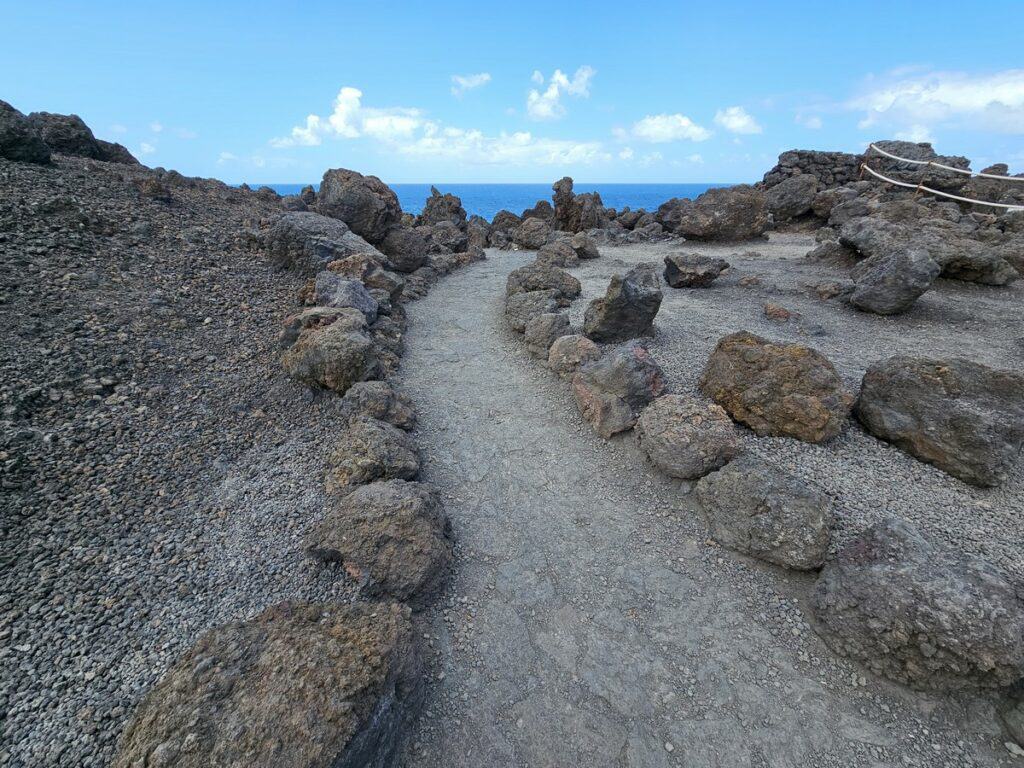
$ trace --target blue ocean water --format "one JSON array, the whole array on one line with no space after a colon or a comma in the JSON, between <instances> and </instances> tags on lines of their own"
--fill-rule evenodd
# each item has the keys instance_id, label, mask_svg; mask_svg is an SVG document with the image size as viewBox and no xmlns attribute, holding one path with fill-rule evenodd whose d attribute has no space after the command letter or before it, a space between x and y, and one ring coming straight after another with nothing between
<instances>
[{"instance_id":1,"label":"blue ocean water","mask_svg":"<svg viewBox=\"0 0 1024 768\"><path fill-rule=\"evenodd\" d=\"M459 196L468 215L479 215L490 221L497 212L503 209L519 214L542 199L551 201L551 185L542 183L502 184L440 184L434 185L443 193L451 193ZM701 183L651 184L591 184L579 183L573 186L576 193L599 191L604 205L620 210L628 205L631 209L643 208L652 212L665 201L675 197L694 198L711 188L729 186L728 184ZM404 211L415 214L420 213L426 199L430 194L431 184L391 184ZM299 184L267 184L281 195L296 194L306 185Z\"/></svg>"}]
</instances>

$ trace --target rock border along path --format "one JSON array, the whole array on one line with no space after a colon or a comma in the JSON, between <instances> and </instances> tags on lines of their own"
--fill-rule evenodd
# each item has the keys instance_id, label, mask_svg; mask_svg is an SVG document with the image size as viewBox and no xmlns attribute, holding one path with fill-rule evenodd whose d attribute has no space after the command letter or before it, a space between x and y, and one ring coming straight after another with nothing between
<instances>
[{"instance_id":1,"label":"rock border along path","mask_svg":"<svg viewBox=\"0 0 1024 768\"><path fill-rule=\"evenodd\" d=\"M810 629L805 606L813 578L787 573L721 549L709 540L693 499L643 461L629 435L603 442L580 420L566 385L530 359L527 349L506 327L502 309L506 274L531 260L533 253L489 251L489 259L449 277L409 309L408 351L402 365L404 387L420 408L417 434L424 463L421 478L441 487L456 536L456 573L448 595L423 617L430 681L425 709L402 758L405 766L654 766L997 765L1006 760L990 699L971 695L929 696L875 679L831 653Z\"/></svg>"}]
</instances>

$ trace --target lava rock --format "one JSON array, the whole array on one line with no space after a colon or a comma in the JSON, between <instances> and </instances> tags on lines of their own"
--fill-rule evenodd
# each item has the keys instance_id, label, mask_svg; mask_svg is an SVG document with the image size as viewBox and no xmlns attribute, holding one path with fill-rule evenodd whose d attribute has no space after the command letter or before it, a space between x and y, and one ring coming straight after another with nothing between
<instances>
[{"instance_id":1,"label":"lava rock","mask_svg":"<svg viewBox=\"0 0 1024 768\"><path fill-rule=\"evenodd\" d=\"M709 190L694 200L675 198L664 203L657 211L656 220L668 231L693 239L734 241L759 237L768 229L768 210L765 193L759 189L748 185L737 186Z\"/></svg>"},{"instance_id":2,"label":"lava rock","mask_svg":"<svg viewBox=\"0 0 1024 768\"><path fill-rule=\"evenodd\" d=\"M594 361L581 366L572 378L572 391L582 416L605 439L633 427L641 410L665 391L664 374L647 350L636 340L615 348Z\"/></svg>"},{"instance_id":3,"label":"lava rock","mask_svg":"<svg viewBox=\"0 0 1024 768\"><path fill-rule=\"evenodd\" d=\"M313 604L285 602L272 606L250 620L232 622L208 631L165 674L141 701L121 740L114 767L173 766L180 768L208 768L212 766L363 766L379 768L392 764L401 747L403 734L422 706L421 662L418 657L408 608L394 604Z\"/></svg>"},{"instance_id":4,"label":"lava rock","mask_svg":"<svg viewBox=\"0 0 1024 768\"><path fill-rule=\"evenodd\" d=\"M600 255L597 244L589 235L584 232L579 232L572 237L571 244L579 259L584 260L597 259Z\"/></svg>"},{"instance_id":5,"label":"lava rock","mask_svg":"<svg viewBox=\"0 0 1024 768\"><path fill-rule=\"evenodd\" d=\"M615 342L622 341L649 333L661 304L663 296L658 276L652 264L639 264L624 275L613 275L604 297L593 300L585 311L584 334L597 342Z\"/></svg>"},{"instance_id":6,"label":"lava rock","mask_svg":"<svg viewBox=\"0 0 1024 768\"><path fill-rule=\"evenodd\" d=\"M733 423L722 408L713 404L709 405L687 395L670 394L659 397L644 409L636 423L635 432L638 445L654 465L671 477L689 480L697 479L723 466L737 456L740 451L739 436Z\"/></svg>"},{"instance_id":7,"label":"lava rock","mask_svg":"<svg viewBox=\"0 0 1024 768\"><path fill-rule=\"evenodd\" d=\"M370 253L358 253L341 259L330 262L325 266L327 270L347 278L360 281L368 290L380 290L386 292L392 301L396 301L401 295L405 280L399 275L389 270L385 269L380 260Z\"/></svg>"},{"instance_id":8,"label":"lava rock","mask_svg":"<svg viewBox=\"0 0 1024 768\"><path fill-rule=\"evenodd\" d=\"M774 468L753 457L743 456L698 481L696 491L712 535L723 546L784 567L800 570L818 569L823 564L830 543L832 518L830 499L803 481Z\"/></svg>"},{"instance_id":9,"label":"lava rock","mask_svg":"<svg viewBox=\"0 0 1024 768\"><path fill-rule=\"evenodd\" d=\"M728 262L722 259L696 254L674 254L665 257L664 261L665 265L664 276L666 282L673 288L696 287L708 287L729 266Z\"/></svg>"},{"instance_id":10,"label":"lava rock","mask_svg":"<svg viewBox=\"0 0 1024 768\"><path fill-rule=\"evenodd\" d=\"M1024 603L1018 590L989 563L927 539L913 526L901 520L889 519L876 524L845 545L823 570L816 585L812 603L819 633L834 651L862 663L873 672L917 689L944 690L1005 686L1024 676Z\"/></svg>"},{"instance_id":11,"label":"lava rock","mask_svg":"<svg viewBox=\"0 0 1024 768\"><path fill-rule=\"evenodd\" d=\"M314 301L316 305L327 307L351 307L358 310L364 314L369 325L376 320L378 312L378 303L368 292L363 283L357 280L347 278L335 272L324 270L316 276L314 287Z\"/></svg>"},{"instance_id":12,"label":"lava rock","mask_svg":"<svg viewBox=\"0 0 1024 768\"><path fill-rule=\"evenodd\" d=\"M27 117L8 103L0 100L0 157L13 161L46 164L50 162L50 149L42 139Z\"/></svg>"},{"instance_id":13,"label":"lava rock","mask_svg":"<svg viewBox=\"0 0 1024 768\"><path fill-rule=\"evenodd\" d=\"M531 355L542 360L548 360L550 347L558 338L569 334L571 330L568 316L563 313L544 313L531 318L527 323L524 330L524 339Z\"/></svg>"},{"instance_id":14,"label":"lava rock","mask_svg":"<svg viewBox=\"0 0 1024 768\"><path fill-rule=\"evenodd\" d=\"M522 249L531 250L539 250L547 241L551 234L551 227L543 218L531 217L525 219L515 230L513 236L513 242Z\"/></svg>"},{"instance_id":15,"label":"lava rock","mask_svg":"<svg viewBox=\"0 0 1024 768\"><path fill-rule=\"evenodd\" d=\"M808 214L811 210L819 189L817 178L810 174L800 174L791 177L767 189L765 194L767 206L776 223L784 222Z\"/></svg>"},{"instance_id":16,"label":"lava rock","mask_svg":"<svg viewBox=\"0 0 1024 768\"><path fill-rule=\"evenodd\" d=\"M895 356L872 364L865 373L855 415L870 433L970 484L982 486L997 486L1017 460L1024 444L1024 374L996 369L960 357L941 360L904 356Z\"/></svg>"},{"instance_id":17,"label":"lava rock","mask_svg":"<svg viewBox=\"0 0 1024 768\"><path fill-rule=\"evenodd\" d=\"M543 265L558 267L574 267L579 265L580 260L569 238L563 237L550 241L542 246L538 252L536 262Z\"/></svg>"},{"instance_id":18,"label":"lava rock","mask_svg":"<svg viewBox=\"0 0 1024 768\"><path fill-rule=\"evenodd\" d=\"M370 244L350 230L344 222L311 212L290 212L279 218L269 230L264 239L266 249L273 263L280 268L289 268L303 275L313 275L325 268L328 263L356 254L365 254L384 264L385 257Z\"/></svg>"},{"instance_id":19,"label":"lava rock","mask_svg":"<svg viewBox=\"0 0 1024 768\"><path fill-rule=\"evenodd\" d=\"M340 499L306 537L306 549L312 558L326 562L340 562L351 576L359 581L368 596L383 595L409 603L415 608L423 607L442 589L454 558L450 524L436 489L424 483L390 480L362 486Z\"/></svg>"},{"instance_id":20,"label":"lava rock","mask_svg":"<svg viewBox=\"0 0 1024 768\"><path fill-rule=\"evenodd\" d=\"M291 335L295 340L286 347L281 359L282 365L289 376L311 387L327 389L343 394L356 382L377 378L379 371L379 365L373 342L366 331L365 316L352 308L340 308L345 314L333 318L322 308L301 313L286 322L285 336ZM301 329L293 334L288 334L288 323ZM354 313L360 319L359 327L352 319Z\"/></svg>"},{"instance_id":21,"label":"lava rock","mask_svg":"<svg viewBox=\"0 0 1024 768\"><path fill-rule=\"evenodd\" d=\"M909 310L920 296L928 290L941 271L940 267L924 250L907 250L875 255L857 264L852 271L855 286L849 297L850 303L859 309L882 315L898 314Z\"/></svg>"},{"instance_id":22,"label":"lava rock","mask_svg":"<svg viewBox=\"0 0 1024 768\"><path fill-rule=\"evenodd\" d=\"M581 287L579 280L569 273L558 267L534 261L509 273L506 282L506 298L516 294L549 289L557 291L559 300L567 304L580 295Z\"/></svg>"},{"instance_id":23,"label":"lava rock","mask_svg":"<svg viewBox=\"0 0 1024 768\"><path fill-rule=\"evenodd\" d=\"M530 320L539 315L556 312L558 305L559 291L552 289L521 292L507 297L505 303L505 313L508 324L516 332L523 333Z\"/></svg>"},{"instance_id":24,"label":"lava rock","mask_svg":"<svg viewBox=\"0 0 1024 768\"><path fill-rule=\"evenodd\" d=\"M736 420L747 425L759 436L787 436L810 442L822 442L839 434L853 403L853 398L845 389L832 364L816 350L797 344L775 344L748 332L738 332L720 339L705 368L700 383L702 391L720 405Z\"/></svg>"},{"instance_id":25,"label":"lava rock","mask_svg":"<svg viewBox=\"0 0 1024 768\"><path fill-rule=\"evenodd\" d=\"M391 227L401 222L401 208L395 193L376 176L364 176L357 172L345 169L331 169L324 174L315 202L315 209L323 215L339 219L347 224L353 232L373 244L381 244Z\"/></svg>"},{"instance_id":26,"label":"lava rock","mask_svg":"<svg viewBox=\"0 0 1024 768\"><path fill-rule=\"evenodd\" d=\"M366 416L357 416L352 418L347 429L340 435L338 445L328 458L328 469L325 483L327 492L342 495L347 493L357 486L375 481L396 479L411 480L418 474L420 466L417 448L414 440L402 430L386 422Z\"/></svg>"},{"instance_id":27,"label":"lava rock","mask_svg":"<svg viewBox=\"0 0 1024 768\"><path fill-rule=\"evenodd\" d=\"M416 412L410 399L403 393L397 390L389 383L382 381L368 381L354 384L349 388L344 397L344 401L350 405L355 413L371 417L406 430L415 426Z\"/></svg>"},{"instance_id":28,"label":"lava rock","mask_svg":"<svg viewBox=\"0 0 1024 768\"><path fill-rule=\"evenodd\" d=\"M403 226L395 226L390 228L381 243L381 248L393 270L404 273L410 273L426 264L429 247L429 240L419 228L415 228Z\"/></svg>"},{"instance_id":29,"label":"lava rock","mask_svg":"<svg viewBox=\"0 0 1024 768\"><path fill-rule=\"evenodd\" d=\"M449 193L442 194L435 187L431 185L430 195L426 200L421 213L417 218L417 225L424 225L433 226L442 222L448 222L459 228L465 228L467 221L467 215L459 197Z\"/></svg>"}]
</instances>

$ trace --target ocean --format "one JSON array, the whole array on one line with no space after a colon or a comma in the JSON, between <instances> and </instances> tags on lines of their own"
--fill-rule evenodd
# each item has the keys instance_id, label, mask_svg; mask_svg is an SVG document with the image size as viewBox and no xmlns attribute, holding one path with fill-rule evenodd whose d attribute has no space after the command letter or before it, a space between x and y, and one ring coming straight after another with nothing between
<instances>
[{"instance_id":1,"label":"ocean","mask_svg":"<svg viewBox=\"0 0 1024 768\"><path fill-rule=\"evenodd\" d=\"M443 193L450 193L459 196L468 215L479 215L490 221L499 210L506 209L518 214L535 205L540 198L551 202L551 184L537 183L507 184L434 184ZM631 209L643 208L652 212L664 202L675 197L694 198L711 188L730 186L726 184L705 183L649 184L590 184L581 183L573 185L575 193L599 192L605 205L620 210L628 205ZM390 187L395 191L404 212L419 214L426 199L430 194L430 184L394 184ZM269 184L251 186L268 186L282 195L297 194L304 184Z\"/></svg>"}]
</instances>

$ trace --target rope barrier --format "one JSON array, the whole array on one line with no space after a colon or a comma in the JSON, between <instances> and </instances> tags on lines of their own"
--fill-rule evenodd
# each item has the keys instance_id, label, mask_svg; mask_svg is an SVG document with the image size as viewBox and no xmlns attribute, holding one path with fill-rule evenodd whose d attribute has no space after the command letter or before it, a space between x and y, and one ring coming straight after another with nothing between
<instances>
[{"instance_id":1,"label":"rope barrier","mask_svg":"<svg viewBox=\"0 0 1024 768\"><path fill-rule=\"evenodd\" d=\"M1013 182L1024 183L1024 177L1016 176L1004 176L971 171L946 165L933 161L914 160L906 158L899 157L879 148L877 145L872 143L869 147L885 157L902 162L911 164L932 166L953 172L969 176Z\"/></svg>"},{"instance_id":2,"label":"rope barrier","mask_svg":"<svg viewBox=\"0 0 1024 768\"><path fill-rule=\"evenodd\" d=\"M861 170L866 171L873 176L881 180L900 187L915 189L918 193L925 192L974 205L980 205L1024 211L1024 206L989 202L972 199L954 195L927 187L922 184L917 184L898 181L887 177L870 168L866 163L861 163Z\"/></svg>"}]
</instances>

